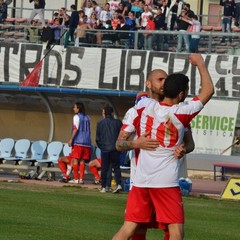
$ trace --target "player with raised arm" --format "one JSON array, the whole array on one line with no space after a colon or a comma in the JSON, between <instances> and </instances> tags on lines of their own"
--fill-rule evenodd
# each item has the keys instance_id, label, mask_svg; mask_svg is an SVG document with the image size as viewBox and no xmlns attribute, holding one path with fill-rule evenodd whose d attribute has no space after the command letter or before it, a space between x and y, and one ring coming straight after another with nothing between
<instances>
[{"instance_id":1,"label":"player with raised arm","mask_svg":"<svg viewBox=\"0 0 240 240\"><path fill-rule=\"evenodd\" d=\"M136 169L139 151L139 149L154 150L159 146L159 141L155 139L151 139L147 137L148 133L144 133L143 135L139 136L139 123L141 115L142 109L137 112L135 107L133 107L127 111L123 120L123 126L118 138L116 145L119 151L125 151L133 149L131 156L130 184L130 189L134 182L134 180ZM146 83L148 89L148 93L146 92L141 92L137 95L136 100L136 105L143 99L150 96L152 98L158 101L162 101L164 96L163 93L163 86L165 79L167 75L164 70L159 69L155 69L149 73L147 78ZM184 144L186 145L182 144L175 149L175 157L178 159L182 158L186 153L193 151L194 147L194 143L192 137L191 131L187 128L184 138ZM132 240L139 239L143 240L146 239L146 227L142 227L137 234L132 237ZM169 235L167 229L165 229L165 240L167 240ZM148 227L156 226L156 222L154 220Z\"/></svg>"},{"instance_id":2,"label":"player with raised arm","mask_svg":"<svg viewBox=\"0 0 240 240\"><path fill-rule=\"evenodd\" d=\"M201 89L199 95L189 101L182 103L187 95L189 78L182 74L173 74L167 77L164 83L164 99L160 103L154 100L146 98L139 102L136 109L138 111L143 108L140 123L140 133L149 132L150 138L159 140L159 145L155 151L141 149L139 155L134 185L128 196L124 226L113 236L113 240L122 240L130 239L134 234L141 224L147 223L151 220L153 212L156 212L156 220L159 224L159 227L168 228L171 240L183 240L183 234L184 215L181 192L178 183L178 178L179 162L175 160L174 152L175 148L183 143L183 138L185 129L193 118L201 111L203 107L211 98L214 92L213 84L209 73L201 55L197 54L192 54L189 58L191 64L197 66L201 80Z\"/></svg>"}]
</instances>

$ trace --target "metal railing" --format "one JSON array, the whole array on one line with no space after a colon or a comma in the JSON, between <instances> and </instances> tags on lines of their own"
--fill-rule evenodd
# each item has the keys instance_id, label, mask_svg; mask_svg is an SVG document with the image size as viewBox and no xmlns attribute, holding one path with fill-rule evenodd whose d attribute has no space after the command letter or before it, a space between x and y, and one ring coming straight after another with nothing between
<instances>
[{"instance_id":1,"label":"metal railing","mask_svg":"<svg viewBox=\"0 0 240 240\"><path fill-rule=\"evenodd\" d=\"M177 52L178 36L183 35L188 35L190 37L197 34L200 38L199 47L199 52L206 53L230 54L235 55L240 53L240 32L232 32L232 33L217 31L204 31L197 33L178 31L165 31L161 30L149 31L144 30L130 31L110 30L106 29L90 30L83 30L86 34L86 38L84 42L80 42L77 46L93 47L112 48L133 49L148 50ZM27 38L27 28L31 27L28 22L24 24L12 23L7 23L0 25L0 41L8 41L12 31L11 39L13 43L15 38L18 43ZM145 39L144 34L150 34L152 39L152 45L150 49L144 49L144 43ZM60 45L64 45L64 37L60 40ZM76 44L70 41L69 46L75 46ZM41 25L36 27L42 30ZM38 43L41 43L40 38L38 37ZM60 31L65 31L68 29L63 29ZM226 42L221 42L225 38ZM182 51L185 51L184 45Z\"/></svg>"}]
</instances>

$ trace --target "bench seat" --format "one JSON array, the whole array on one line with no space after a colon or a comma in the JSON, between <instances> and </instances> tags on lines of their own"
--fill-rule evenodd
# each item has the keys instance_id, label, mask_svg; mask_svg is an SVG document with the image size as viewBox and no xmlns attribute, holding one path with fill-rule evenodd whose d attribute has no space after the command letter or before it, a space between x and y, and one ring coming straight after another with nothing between
<instances>
[{"instance_id":1,"label":"bench seat","mask_svg":"<svg viewBox=\"0 0 240 240\"><path fill-rule=\"evenodd\" d=\"M217 163L216 163L212 164L214 165L214 180L215 182L217 177L221 177L221 180L223 181L228 177L225 174L225 170L228 169L232 169L239 170L240 172L240 165L234 164ZM217 170L218 168L222 169L219 171L221 171L221 175L217 175Z\"/></svg>"}]
</instances>

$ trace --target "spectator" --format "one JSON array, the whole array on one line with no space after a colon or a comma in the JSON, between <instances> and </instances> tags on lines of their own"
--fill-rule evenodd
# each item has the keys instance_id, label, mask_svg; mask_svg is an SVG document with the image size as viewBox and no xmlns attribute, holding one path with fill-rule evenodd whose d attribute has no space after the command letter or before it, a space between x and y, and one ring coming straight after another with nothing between
<instances>
[{"instance_id":1,"label":"spectator","mask_svg":"<svg viewBox=\"0 0 240 240\"><path fill-rule=\"evenodd\" d=\"M31 26L27 27L26 32L27 30L27 40L32 43L38 43L40 39L41 34L40 30L37 26L37 20L32 20L31 22Z\"/></svg>"},{"instance_id":2,"label":"spectator","mask_svg":"<svg viewBox=\"0 0 240 240\"><path fill-rule=\"evenodd\" d=\"M88 20L88 22L93 29L97 29L98 24L98 20L95 12L93 12Z\"/></svg>"},{"instance_id":3,"label":"spectator","mask_svg":"<svg viewBox=\"0 0 240 240\"><path fill-rule=\"evenodd\" d=\"M151 9L153 5L153 0L145 0L145 4L149 6Z\"/></svg>"},{"instance_id":4,"label":"spectator","mask_svg":"<svg viewBox=\"0 0 240 240\"><path fill-rule=\"evenodd\" d=\"M0 0L0 23L2 23L7 17L7 10L8 6L6 2L3 1L5 0Z\"/></svg>"},{"instance_id":5,"label":"spectator","mask_svg":"<svg viewBox=\"0 0 240 240\"><path fill-rule=\"evenodd\" d=\"M188 12L184 9L183 8L182 12L177 21L178 25L178 31L182 33L183 33L187 32L188 28L189 28L190 24L187 20L189 20L189 19L186 13ZM183 47L183 42L184 40L186 51L186 52L190 53L190 42L189 35L187 34L178 34L177 52L181 52Z\"/></svg>"},{"instance_id":6,"label":"spectator","mask_svg":"<svg viewBox=\"0 0 240 240\"><path fill-rule=\"evenodd\" d=\"M199 44L200 40L200 35L195 33L199 33L201 29L201 24L198 19L197 15L194 15L191 21L190 22L192 30L191 32L194 34L191 35L190 46L190 52L194 53L198 53L199 52L198 49Z\"/></svg>"},{"instance_id":7,"label":"spectator","mask_svg":"<svg viewBox=\"0 0 240 240\"><path fill-rule=\"evenodd\" d=\"M236 5L236 9L235 22L235 26L239 27L240 13L240 0L235 0Z\"/></svg>"},{"instance_id":8,"label":"spectator","mask_svg":"<svg viewBox=\"0 0 240 240\"><path fill-rule=\"evenodd\" d=\"M64 47L65 49L68 45L69 39L70 36L71 41L74 42L74 33L76 28L77 28L79 21L79 14L77 10L76 5L71 5L71 11L72 11L69 21L69 28L65 36Z\"/></svg>"},{"instance_id":9,"label":"spectator","mask_svg":"<svg viewBox=\"0 0 240 240\"><path fill-rule=\"evenodd\" d=\"M147 50L152 50L152 48L153 34L151 33L146 33L142 34L144 35L144 49ZM147 16L147 24L145 28L145 30L151 30L151 31L155 30L155 24L153 20L153 16L152 15L148 15L150 16Z\"/></svg>"},{"instance_id":10,"label":"spectator","mask_svg":"<svg viewBox=\"0 0 240 240\"><path fill-rule=\"evenodd\" d=\"M100 20L104 28L107 24L105 23L110 20L111 22L112 15L110 11L110 7L109 3L106 3L104 9L101 11L99 20Z\"/></svg>"},{"instance_id":11,"label":"spectator","mask_svg":"<svg viewBox=\"0 0 240 240\"><path fill-rule=\"evenodd\" d=\"M49 21L48 25L43 27L43 28L40 40L45 43L47 44L46 47L46 49L50 49L51 44L53 43L54 39L53 29L50 26L54 23L52 19L51 21Z\"/></svg>"},{"instance_id":12,"label":"spectator","mask_svg":"<svg viewBox=\"0 0 240 240\"><path fill-rule=\"evenodd\" d=\"M129 30L131 31L129 35L129 48L132 49L134 48L134 36L135 36L133 31L137 30L136 29L136 23L134 15L135 14L131 11L128 12L128 17L125 18L125 24L129 26L130 27Z\"/></svg>"},{"instance_id":13,"label":"spectator","mask_svg":"<svg viewBox=\"0 0 240 240\"><path fill-rule=\"evenodd\" d=\"M147 17L152 16L152 14L149 9L149 6L147 5L144 6L144 11L141 15L141 25L142 29L145 29L146 25L147 26L149 18Z\"/></svg>"},{"instance_id":14,"label":"spectator","mask_svg":"<svg viewBox=\"0 0 240 240\"><path fill-rule=\"evenodd\" d=\"M157 30L165 30L165 15L166 14L162 13L162 8L158 8L157 10L157 14L154 18L155 28ZM163 50L164 36L160 33L156 33L158 34L154 34L153 38L155 49L156 50L158 51Z\"/></svg>"},{"instance_id":15,"label":"spectator","mask_svg":"<svg viewBox=\"0 0 240 240\"><path fill-rule=\"evenodd\" d=\"M133 15L137 18L139 18L143 12L143 10L142 5L141 5L139 0L135 0L132 4L131 11L135 14Z\"/></svg>"},{"instance_id":16,"label":"spectator","mask_svg":"<svg viewBox=\"0 0 240 240\"><path fill-rule=\"evenodd\" d=\"M84 12L85 16L86 14L89 19L91 15L94 11L94 7L93 9L92 2L89 0L87 2L85 1L82 2L81 8Z\"/></svg>"},{"instance_id":17,"label":"spectator","mask_svg":"<svg viewBox=\"0 0 240 240\"><path fill-rule=\"evenodd\" d=\"M131 11L132 6L132 2L135 0L121 0L120 3L120 4L124 4L123 5L124 10L127 6L127 10L128 12Z\"/></svg>"},{"instance_id":18,"label":"spectator","mask_svg":"<svg viewBox=\"0 0 240 240\"><path fill-rule=\"evenodd\" d=\"M63 25L60 24L60 20L59 18L55 18L54 21L53 25L51 27L53 30L54 40L53 38L53 43L57 45L60 45L60 41L63 33L62 30L64 27L65 29L65 25L61 24Z\"/></svg>"},{"instance_id":19,"label":"spectator","mask_svg":"<svg viewBox=\"0 0 240 240\"><path fill-rule=\"evenodd\" d=\"M31 13L29 20L30 23L34 18L37 14L40 18L42 23L42 26L45 26L44 12L45 6L46 5L45 0L29 0L30 3L34 2L34 8Z\"/></svg>"},{"instance_id":20,"label":"spectator","mask_svg":"<svg viewBox=\"0 0 240 240\"><path fill-rule=\"evenodd\" d=\"M99 27L99 20L98 20L95 12L93 12L88 20L88 22L92 29L98 29ZM91 45L92 44L96 44L96 33L95 31L91 31L90 33L89 31L88 40Z\"/></svg>"},{"instance_id":21,"label":"spectator","mask_svg":"<svg viewBox=\"0 0 240 240\"><path fill-rule=\"evenodd\" d=\"M83 18L83 22L79 22L78 27L77 25L76 33L75 46L78 47L79 47L79 43L86 44L84 45L88 44L88 42L86 30L88 29L92 29L91 25L88 23L87 22L88 18L86 14Z\"/></svg>"},{"instance_id":22,"label":"spectator","mask_svg":"<svg viewBox=\"0 0 240 240\"><path fill-rule=\"evenodd\" d=\"M120 161L119 162L120 153L116 149L115 144L122 125L121 121L113 118L113 107L107 106L103 108L102 115L103 119L99 121L97 125L96 136L96 142L101 151L102 167L101 171L102 187L99 192L105 193L106 189L107 173L111 163L114 170L114 177L117 185L113 193L116 193L122 190L121 184L121 180Z\"/></svg>"},{"instance_id":23,"label":"spectator","mask_svg":"<svg viewBox=\"0 0 240 240\"><path fill-rule=\"evenodd\" d=\"M67 8L63 7L59 9L59 21L60 25L65 25L67 27L69 26L69 22L70 16L66 13L66 9Z\"/></svg>"},{"instance_id":24,"label":"spectator","mask_svg":"<svg viewBox=\"0 0 240 240\"><path fill-rule=\"evenodd\" d=\"M131 35L129 32L130 28L131 30L131 25L126 24L125 18L123 16L119 16L120 23L116 29L120 31L118 35L119 42L121 47L124 48L128 49L129 47L129 46Z\"/></svg>"},{"instance_id":25,"label":"spectator","mask_svg":"<svg viewBox=\"0 0 240 240\"><path fill-rule=\"evenodd\" d=\"M102 30L109 30L107 31L97 31L96 36L96 38L97 44L101 46L102 44L102 40L112 41L111 42L111 43L115 42L117 40L116 35L116 33L112 32L113 28L112 30L111 21L109 20L108 19L104 25L103 25L100 21L98 26L97 29Z\"/></svg>"},{"instance_id":26,"label":"spectator","mask_svg":"<svg viewBox=\"0 0 240 240\"><path fill-rule=\"evenodd\" d=\"M84 10L80 10L78 11L79 15L79 23L82 23L83 21L83 17L84 19L85 14Z\"/></svg>"},{"instance_id":27,"label":"spectator","mask_svg":"<svg viewBox=\"0 0 240 240\"><path fill-rule=\"evenodd\" d=\"M169 26L168 28L172 31L174 31L176 23L178 18L181 13L181 11L183 7L183 2L180 0L173 0L168 2L168 6L169 8L167 13L166 14L169 24Z\"/></svg>"},{"instance_id":28,"label":"spectator","mask_svg":"<svg viewBox=\"0 0 240 240\"><path fill-rule=\"evenodd\" d=\"M113 30L116 30L118 26L119 24L120 26L121 22L119 18L119 14L116 12L113 13L113 18L111 20L111 25Z\"/></svg>"},{"instance_id":29,"label":"spectator","mask_svg":"<svg viewBox=\"0 0 240 240\"><path fill-rule=\"evenodd\" d=\"M225 32L232 32L232 19L235 18L236 12L236 4L234 0L220 0L220 5L223 6L223 12L222 27L222 31ZM225 41L225 36L223 36L221 42L224 43ZM232 37L229 37L229 42L232 42Z\"/></svg>"},{"instance_id":30,"label":"spectator","mask_svg":"<svg viewBox=\"0 0 240 240\"><path fill-rule=\"evenodd\" d=\"M100 19L100 16L102 9L98 4L96 1L92 1L94 11L96 14L97 19Z\"/></svg>"},{"instance_id":31,"label":"spectator","mask_svg":"<svg viewBox=\"0 0 240 240\"><path fill-rule=\"evenodd\" d=\"M124 7L123 3L120 2L117 10L114 11L117 12L119 16L124 16L122 17L128 16L128 13L129 11L127 6Z\"/></svg>"},{"instance_id":32,"label":"spectator","mask_svg":"<svg viewBox=\"0 0 240 240\"><path fill-rule=\"evenodd\" d=\"M191 8L190 4L186 3L184 3L184 8L186 11L186 15L190 18L191 18L195 15L194 11L191 10L190 8Z\"/></svg>"},{"instance_id":33,"label":"spectator","mask_svg":"<svg viewBox=\"0 0 240 240\"><path fill-rule=\"evenodd\" d=\"M116 11L118 9L120 1L118 0L109 0L108 2L110 6L110 8L109 8L112 13Z\"/></svg>"},{"instance_id":34,"label":"spectator","mask_svg":"<svg viewBox=\"0 0 240 240\"><path fill-rule=\"evenodd\" d=\"M191 18L193 19L187 18L182 18L182 20L190 24L187 31L192 33L190 40L190 52L194 53L198 53L198 47L200 39L200 35L195 33L199 33L201 29L201 24L198 19L197 15L195 15ZM196 34L193 34L194 33Z\"/></svg>"},{"instance_id":35,"label":"spectator","mask_svg":"<svg viewBox=\"0 0 240 240\"><path fill-rule=\"evenodd\" d=\"M53 17L52 21L53 20L56 18L59 18L59 12L54 12ZM51 20L50 19L50 21L51 21Z\"/></svg>"},{"instance_id":36,"label":"spectator","mask_svg":"<svg viewBox=\"0 0 240 240\"><path fill-rule=\"evenodd\" d=\"M145 29L146 25L147 25L148 19L147 17L152 14L149 9L148 5L143 5L143 2L141 1L138 2L138 0L134 3L137 4L133 6L137 6L143 10L144 8L144 10L140 15L138 14L134 15L136 16L136 25L137 25L139 29ZM144 48L144 44L145 40L144 35L141 33L139 33L138 36L138 47L139 49L143 49ZM132 9L134 9L133 7Z\"/></svg>"}]
</instances>

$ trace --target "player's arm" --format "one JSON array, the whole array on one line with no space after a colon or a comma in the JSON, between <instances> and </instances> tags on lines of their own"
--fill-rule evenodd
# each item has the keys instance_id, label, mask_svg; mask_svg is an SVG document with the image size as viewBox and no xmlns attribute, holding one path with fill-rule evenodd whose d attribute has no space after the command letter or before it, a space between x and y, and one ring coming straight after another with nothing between
<instances>
[{"instance_id":1,"label":"player's arm","mask_svg":"<svg viewBox=\"0 0 240 240\"><path fill-rule=\"evenodd\" d=\"M146 133L134 140L131 140L130 137L132 134L132 133L124 131L120 131L117 142L116 143L116 147L118 151L126 151L138 148L148 150L155 150L159 145L159 141L155 139L151 139L146 136L150 133Z\"/></svg>"},{"instance_id":2,"label":"player's arm","mask_svg":"<svg viewBox=\"0 0 240 240\"><path fill-rule=\"evenodd\" d=\"M183 138L184 144L182 144L176 147L174 151L174 156L176 159L180 159L181 158L188 153L192 152L194 150L195 146L195 144L192 136L192 132L190 130L186 132L185 131L184 140Z\"/></svg>"},{"instance_id":3,"label":"player's arm","mask_svg":"<svg viewBox=\"0 0 240 240\"><path fill-rule=\"evenodd\" d=\"M134 149L134 144L133 142L135 141L128 140L132 134L131 132L128 132L121 130L119 134L118 138L116 142L116 148L117 150L122 152Z\"/></svg>"},{"instance_id":4,"label":"player's arm","mask_svg":"<svg viewBox=\"0 0 240 240\"><path fill-rule=\"evenodd\" d=\"M71 148L73 140L76 135L78 131L78 127L80 123L80 120L78 116L76 114L73 118L73 128L71 136L68 142L68 146L70 146Z\"/></svg>"},{"instance_id":5,"label":"player's arm","mask_svg":"<svg viewBox=\"0 0 240 240\"><path fill-rule=\"evenodd\" d=\"M198 69L200 75L201 83L201 88L200 92L198 96L199 99L202 103L204 105L209 101L214 93L214 88L212 80L208 70L202 57L200 54L191 54L189 57L189 59L192 65L195 65Z\"/></svg>"},{"instance_id":6,"label":"player's arm","mask_svg":"<svg viewBox=\"0 0 240 240\"><path fill-rule=\"evenodd\" d=\"M76 129L74 128L72 132L71 137L68 142L68 146L71 147L72 145L73 140L77 133L78 129Z\"/></svg>"},{"instance_id":7,"label":"player's arm","mask_svg":"<svg viewBox=\"0 0 240 240\"><path fill-rule=\"evenodd\" d=\"M184 139L183 137L184 145L186 150L186 154L191 152L195 149L195 145L192 134L191 130L190 130L186 132L185 131Z\"/></svg>"}]
</instances>

